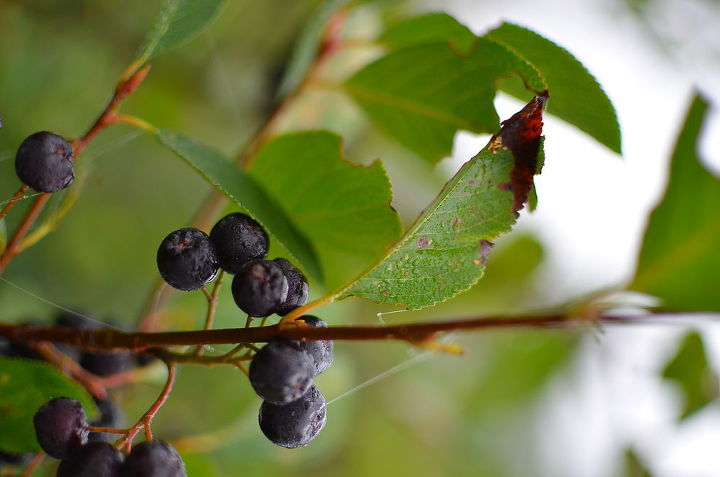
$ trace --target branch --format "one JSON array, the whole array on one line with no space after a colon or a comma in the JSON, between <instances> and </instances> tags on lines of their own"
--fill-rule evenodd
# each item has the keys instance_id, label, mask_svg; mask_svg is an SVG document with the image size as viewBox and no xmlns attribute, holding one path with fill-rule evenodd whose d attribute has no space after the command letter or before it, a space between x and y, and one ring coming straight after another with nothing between
<instances>
[{"instance_id":1,"label":"branch","mask_svg":"<svg viewBox=\"0 0 720 477\"><path fill-rule=\"evenodd\" d=\"M662 322L667 323L678 322L678 318L720 318L720 313L673 313L633 315L617 315L609 314L591 318L584 316L569 316L557 313L531 316L509 317L505 316L472 318L385 326L344 326L317 328L301 325L277 325L248 328L153 333L125 332L113 329L91 330L64 328L48 328L25 325L0 325L0 336L23 342L46 341L71 344L87 350L106 351L120 349L139 350L172 346L180 346L266 342L281 338L304 340L347 340L354 341L377 340L398 340L418 344L432 340L436 334L459 330L472 330L506 328L575 328L598 324L641 324Z\"/></svg>"}]
</instances>

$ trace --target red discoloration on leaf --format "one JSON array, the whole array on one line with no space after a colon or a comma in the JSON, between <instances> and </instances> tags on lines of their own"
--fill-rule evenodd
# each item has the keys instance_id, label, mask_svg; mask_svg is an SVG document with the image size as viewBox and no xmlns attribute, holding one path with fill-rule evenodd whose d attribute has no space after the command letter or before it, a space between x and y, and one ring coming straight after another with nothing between
<instances>
[{"instance_id":1,"label":"red discoloration on leaf","mask_svg":"<svg viewBox=\"0 0 720 477\"><path fill-rule=\"evenodd\" d=\"M513 209L516 213L523 208L533 185L533 178L537 172L537 159L543 126L542 117L542 111L547 99L547 93L543 96L536 96L520 111L508 119L502 122L502 127L499 133L494 136L491 141L491 148L496 149L501 147L511 151L515 160L515 165L510 175L510 183L500 184L501 189L513 191L514 197Z\"/></svg>"}]
</instances>

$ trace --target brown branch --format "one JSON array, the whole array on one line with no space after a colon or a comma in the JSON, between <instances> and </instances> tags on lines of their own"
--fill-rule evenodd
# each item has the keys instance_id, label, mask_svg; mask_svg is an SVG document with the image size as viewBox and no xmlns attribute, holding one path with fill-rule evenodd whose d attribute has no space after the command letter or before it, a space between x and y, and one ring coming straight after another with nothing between
<instances>
[{"instance_id":1,"label":"brown branch","mask_svg":"<svg viewBox=\"0 0 720 477\"><path fill-rule=\"evenodd\" d=\"M71 344L87 350L109 350L120 349L139 350L172 346L181 346L267 342L279 338L310 340L399 340L417 344L433 338L436 334L459 330L472 330L506 328L569 328L600 324L638 324L663 322L670 323L682 317L720 317L717 313L676 313L648 314L641 315L605 315L592 319L555 314L514 317L482 317L386 326L342 326L322 328L288 325L280 326L276 325L250 328L151 333L125 332L113 329L93 330L82 330L67 328L45 328L26 325L0 325L0 336L23 342L42 341Z\"/></svg>"}]
</instances>

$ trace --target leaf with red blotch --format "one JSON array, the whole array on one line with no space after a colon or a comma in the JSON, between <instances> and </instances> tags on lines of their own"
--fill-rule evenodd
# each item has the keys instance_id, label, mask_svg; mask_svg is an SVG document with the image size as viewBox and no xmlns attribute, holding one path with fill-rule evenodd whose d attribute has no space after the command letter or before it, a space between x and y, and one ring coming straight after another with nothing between
<instances>
[{"instance_id":1,"label":"leaf with red blotch","mask_svg":"<svg viewBox=\"0 0 720 477\"><path fill-rule=\"evenodd\" d=\"M418 218L415 223L378 263L342 289L335 296L336 300L350 296L360 296L376 302L401 304L411 309L418 309L440 303L468 289L481 278L494 240L513 226L533 187L533 176L539 172L542 143L542 110L548 95L536 97L518 113L502 123L502 129L493 136L486 147L466 163Z\"/></svg>"}]
</instances>

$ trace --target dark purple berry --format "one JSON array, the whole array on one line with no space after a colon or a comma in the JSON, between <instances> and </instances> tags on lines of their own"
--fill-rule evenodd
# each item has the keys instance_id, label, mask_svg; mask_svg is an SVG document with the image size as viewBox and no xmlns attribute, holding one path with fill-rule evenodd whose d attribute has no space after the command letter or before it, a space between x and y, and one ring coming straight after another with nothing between
<instances>
[{"instance_id":1,"label":"dark purple berry","mask_svg":"<svg viewBox=\"0 0 720 477\"><path fill-rule=\"evenodd\" d=\"M110 444L106 442L91 442L79 448L79 449L66 459L61 462L58 468L56 477L120 477L123 459L123 454L117 450Z\"/></svg>"},{"instance_id":2,"label":"dark purple berry","mask_svg":"<svg viewBox=\"0 0 720 477\"><path fill-rule=\"evenodd\" d=\"M218 271L218 260L216 251L209 238L205 233L197 229L188 227L177 230L169 234L161 243L157 253L157 263L160 274L169 285L177 289L188 291L199 289L214 279Z\"/></svg>"},{"instance_id":3,"label":"dark purple berry","mask_svg":"<svg viewBox=\"0 0 720 477\"><path fill-rule=\"evenodd\" d=\"M315 375L319 374L326 370L333 362L333 340L315 340L313 341L301 341L300 346L314 359ZM327 327L327 323L320 319L312 315L304 315L298 319L303 320L308 326L315 327Z\"/></svg>"},{"instance_id":4,"label":"dark purple berry","mask_svg":"<svg viewBox=\"0 0 720 477\"><path fill-rule=\"evenodd\" d=\"M90 425L94 427L115 428L123 428L125 425L125 420L121 411L114 402L108 399L104 400L97 400L96 398L95 402L100 412L100 416L96 420L91 422ZM95 432L89 432L88 441L100 441L115 442L117 435Z\"/></svg>"},{"instance_id":5,"label":"dark purple berry","mask_svg":"<svg viewBox=\"0 0 720 477\"><path fill-rule=\"evenodd\" d=\"M61 397L50 400L37 411L33 419L37 440L40 445L47 454L58 459L65 459L87 442L88 435L86 414L81 404L76 400L65 397Z\"/></svg>"},{"instance_id":6,"label":"dark purple berry","mask_svg":"<svg viewBox=\"0 0 720 477\"><path fill-rule=\"evenodd\" d=\"M286 259L282 258L277 258L273 260L283 271L288 282L288 293L286 299L279 307L276 313L282 316L287 314L296 308L305 304L308 298L308 284L304 275Z\"/></svg>"},{"instance_id":7,"label":"dark purple berry","mask_svg":"<svg viewBox=\"0 0 720 477\"><path fill-rule=\"evenodd\" d=\"M81 354L80 361L80 365L88 371L99 376L110 376L124 371L130 368L131 364L131 354L123 351L116 351L114 352L86 352Z\"/></svg>"},{"instance_id":8,"label":"dark purple berry","mask_svg":"<svg viewBox=\"0 0 720 477\"><path fill-rule=\"evenodd\" d=\"M231 273L238 273L244 265L253 260L264 259L267 253L269 241L266 232L260 224L250 217L241 213L233 213L224 217L215 224L210 233L210 238L217 250L221 268Z\"/></svg>"},{"instance_id":9,"label":"dark purple berry","mask_svg":"<svg viewBox=\"0 0 720 477\"><path fill-rule=\"evenodd\" d=\"M298 400L286 405L276 405L266 401L260 406L259 421L260 428L266 437L276 445L288 448L296 448L306 445L317 436L326 423L326 402L324 397L317 387L313 385L306 394Z\"/></svg>"},{"instance_id":10,"label":"dark purple berry","mask_svg":"<svg viewBox=\"0 0 720 477\"><path fill-rule=\"evenodd\" d=\"M274 313L287 297L288 289L288 283L282 270L276 263L266 260L260 260L249 263L235 275L232 284L232 292L235 302L241 310L251 316L258 317L265 317Z\"/></svg>"},{"instance_id":11,"label":"dark purple berry","mask_svg":"<svg viewBox=\"0 0 720 477\"><path fill-rule=\"evenodd\" d=\"M249 378L252 386L257 394L265 400L277 404L285 404L295 401L304 395L312 384L312 379L315 373L314 363L310 355L302 349L299 342L292 340L279 340L268 343L253 357L249 369Z\"/></svg>"},{"instance_id":12,"label":"dark purple berry","mask_svg":"<svg viewBox=\"0 0 720 477\"><path fill-rule=\"evenodd\" d=\"M63 137L47 131L43 131L32 134L24 140L17 151L15 163L16 172L20 180L38 192L56 192L69 186L74 181L73 151L72 147Z\"/></svg>"},{"instance_id":13,"label":"dark purple berry","mask_svg":"<svg viewBox=\"0 0 720 477\"><path fill-rule=\"evenodd\" d=\"M170 444L160 441L154 441L152 442L145 442L133 447L131 452L126 459L122 471L122 477L186 477L186 473L183 461L177 452Z\"/></svg>"}]
</instances>

